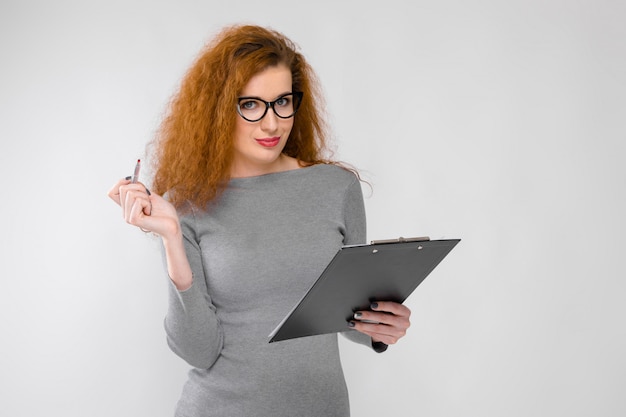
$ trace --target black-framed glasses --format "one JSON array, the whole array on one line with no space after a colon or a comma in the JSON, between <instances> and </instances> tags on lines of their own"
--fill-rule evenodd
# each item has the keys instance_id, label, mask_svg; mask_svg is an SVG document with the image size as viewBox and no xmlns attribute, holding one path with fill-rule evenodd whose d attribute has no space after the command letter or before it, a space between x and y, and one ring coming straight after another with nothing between
<instances>
[{"instance_id":1,"label":"black-framed glasses","mask_svg":"<svg viewBox=\"0 0 626 417\"><path fill-rule=\"evenodd\" d=\"M272 109L278 118L286 119L294 116L298 109L302 100L303 92L292 92L280 96L273 101L269 102L257 97L238 97L237 111L242 118L250 122L256 122L260 120L266 115L269 108L273 108Z\"/></svg>"}]
</instances>

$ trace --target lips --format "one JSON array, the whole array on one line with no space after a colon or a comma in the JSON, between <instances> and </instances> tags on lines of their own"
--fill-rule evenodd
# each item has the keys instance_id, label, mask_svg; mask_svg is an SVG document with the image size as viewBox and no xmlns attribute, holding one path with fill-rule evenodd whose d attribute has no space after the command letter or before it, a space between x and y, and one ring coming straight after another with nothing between
<instances>
[{"instance_id":1,"label":"lips","mask_svg":"<svg viewBox=\"0 0 626 417\"><path fill-rule=\"evenodd\" d=\"M270 148L273 147L277 146L280 140L280 137L272 137L274 138L269 138L255 139L261 146Z\"/></svg>"}]
</instances>

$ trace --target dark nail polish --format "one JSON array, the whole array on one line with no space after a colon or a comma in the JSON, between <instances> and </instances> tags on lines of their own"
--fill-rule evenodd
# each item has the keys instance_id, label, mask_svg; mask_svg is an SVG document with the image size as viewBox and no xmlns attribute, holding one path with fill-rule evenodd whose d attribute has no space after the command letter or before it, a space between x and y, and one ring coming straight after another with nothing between
<instances>
[{"instance_id":1,"label":"dark nail polish","mask_svg":"<svg viewBox=\"0 0 626 417\"><path fill-rule=\"evenodd\" d=\"M370 308L372 309L376 309L378 308L378 304L377 302L373 302L372 304L371 302Z\"/></svg>"},{"instance_id":2,"label":"dark nail polish","mask_svg":"<svg viewBox=\"0 0 626 417\"><path fill-rule=\"evenodd\" d=\"M125 176L125 180L130 180L131 178L131 176L127 176L126 178Z\"/></svg>"},{"instance_id":3,"label":"dark nail polish","mask_svg":"<svg viewBox=\"0 0 626 417\"><path fill-rule=\"evenodd\" d=\"M348 327L352 328L355 327L355 323L353 321L349 321L348 323Z\"/></svg>"},{"instance_id":4,"label":"dark nail polish","mask_svg":"<svg viewBox=\"0 0 626 417\"><path fill-rule=\"evenodd\" d=\"M146 191L149 196L151 195L151 191L150 193L149 189L146 188Z\"/></svg>"},{"instance_id":5,"label":"dark nail polish","mask_svg":"<svg viewBox=\"0 0 626 417\"><path fill-rule=\"evenodd\" d=\"M354 318L357 319L361 318L362 317L362 313L361 312L358 312L354 313Z\"/></svg>"}]
</instances>

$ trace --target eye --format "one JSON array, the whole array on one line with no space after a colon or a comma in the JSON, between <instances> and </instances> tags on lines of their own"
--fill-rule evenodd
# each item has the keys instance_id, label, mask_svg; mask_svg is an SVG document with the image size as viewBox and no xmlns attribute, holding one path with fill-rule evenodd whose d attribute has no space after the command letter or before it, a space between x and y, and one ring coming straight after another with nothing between
<instances>
[{"instance_id":1,"label":"eye","mask_svg":"<svg viewBox=\"0 0 626 417\"><path fill-rule=\"evenodd\" d=\"M245 100L240 102L240 108L243 109L248 110L252 110L256 109L259 105L259 103L255 100Z\"/></svg>"},{"instance_id":2,"label":"eye","mask_svg":"<svg viewBox=\"0 0 626 417\"><path fill-rule=\"evenodd\" d=\"M276 105L283 107L289 106L291 102L291 97L289 94L288 96L284 96L277 99L275 102Z\"/></svg>"}]
</instances>

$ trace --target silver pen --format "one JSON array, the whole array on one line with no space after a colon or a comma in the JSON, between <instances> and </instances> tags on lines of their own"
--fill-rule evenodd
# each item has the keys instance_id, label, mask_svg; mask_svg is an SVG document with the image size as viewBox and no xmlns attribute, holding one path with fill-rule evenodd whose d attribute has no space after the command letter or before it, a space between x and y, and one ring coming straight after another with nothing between
<instances>
[{"instance_id":1,"label":"silver pen","mask_svg":"<svg viewBox=\"0 0 626 417\"><path fill-rule=\"evenodd\" d=\"M137 183L138 181L140 169L141 166L140 159L138 159L135 167L133 176L132 177L131 183Z\"/></svg>"}]
</instances>

